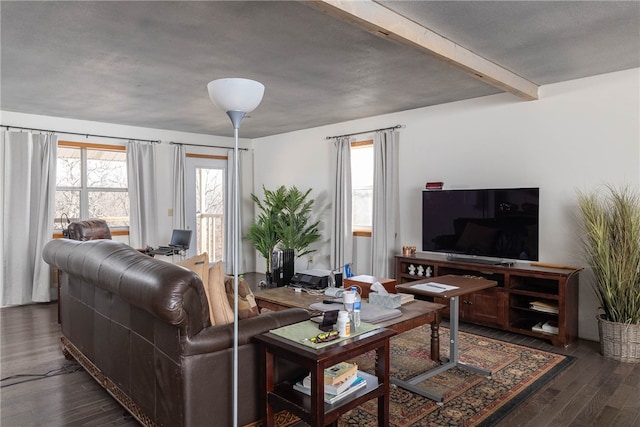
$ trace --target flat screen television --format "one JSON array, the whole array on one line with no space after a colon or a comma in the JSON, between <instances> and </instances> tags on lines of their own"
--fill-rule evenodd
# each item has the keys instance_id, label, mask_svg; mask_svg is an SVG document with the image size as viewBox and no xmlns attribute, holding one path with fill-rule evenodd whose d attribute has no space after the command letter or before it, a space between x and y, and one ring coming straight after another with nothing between
<instances>
[{"instance_id":1,"label":"flat screen television","mask_svg":"<svg viewBox=\"0 0 640 427\"><path fill-rule=\"evenodd\" d=\"M424 190L422 194L422 251L446 252L452 257L479 257L537 261L539 245L539 188L509 188L499 189Z\"/></svg>"}]
</instances>

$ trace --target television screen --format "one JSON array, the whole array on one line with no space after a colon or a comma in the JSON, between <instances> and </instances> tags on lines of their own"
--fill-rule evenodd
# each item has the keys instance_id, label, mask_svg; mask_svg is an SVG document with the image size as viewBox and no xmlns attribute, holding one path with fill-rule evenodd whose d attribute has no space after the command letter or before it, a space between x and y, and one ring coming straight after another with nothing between
<instances>
[{"instance_id":1,"label":"television screen","mask_svg":"<svg viewBox=\"0 0 640 427\"><path fill-rule=\"evenodd\" d=\"M422 250L454 254L538 261L539 195L539 188L518 188L516 189L481 189L441 190L423 191L422 220Z\"/></svg>"}]
</instances>

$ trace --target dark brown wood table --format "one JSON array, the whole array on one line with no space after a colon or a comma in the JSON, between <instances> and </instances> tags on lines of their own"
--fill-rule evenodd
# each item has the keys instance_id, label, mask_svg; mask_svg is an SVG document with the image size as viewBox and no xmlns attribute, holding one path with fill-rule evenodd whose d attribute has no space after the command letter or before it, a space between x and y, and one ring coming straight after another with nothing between
<instances>
[{"instance_id":1,"label":"dark brown wood table","mask_svg":"<svg viewBox=\"0 0 640 427\"><path fill-rule=\"evenodd\" d=\"M356 407L373 398L377 398L378 416L378 426L389 426L389 361L390 337L397 333L393 330L380 328L319 349L315 349L269 332L253 338L260 343L260 355L265 371L262 380L265 404L265 410L263 414L263 426L274 427L274 415L277 410L286 410L312 426L337 425L338 420L343 413ZM368 381L366 387L335 403L329 404L324 402L324 369L370 351L376 351L375 377L377 377L377 384L373 381ZM275 357L285 359L304 367L311 373L311 396L295 391L290 383L274 384Z\"/></svg>"},{"instance_id":2,"label":"dark brown wood table","mask_svg":"<svg viewBox=\"0 0 640 427\"><path fill-rule=\"evenodd\" d=\"M398 334L426 324L431 324L431 360L440 361L440 354L439 327L441 320L441 312L446 306L441 304L425 301L415 300L402 305L399 309L402 313L402 316L384 321L376 324L382 327L394 330ZM316 295L305 292L295 292L294 288L284 287L259 289L254 294L257 305L260 310L266 309L277 311L294 307L307 309L313 317L322 313L309 309L310 305L331 298L324 295Z\"/></svg>"},{"instance_id":3,"label":"dark brown wood table","mask_svg":"<svg viewBox=\"0 0 640 427\"><path fill-rule=\"evenodd\" d=\"M450 300L450 356L448 361L435 368L408 380L400 380L392 377L392 383L411 391L439 402L443 402L443 396L416 386L421 382L453 367L459 366L484 375L491 377L492 373L482 368L466 364L460 361L458 357L459 304L458 296L497 286L497 282L480 277L470 276L444 275L403 284L396 287L398 291L422 296L446 298Z\"/></svg>"}]
</instances>

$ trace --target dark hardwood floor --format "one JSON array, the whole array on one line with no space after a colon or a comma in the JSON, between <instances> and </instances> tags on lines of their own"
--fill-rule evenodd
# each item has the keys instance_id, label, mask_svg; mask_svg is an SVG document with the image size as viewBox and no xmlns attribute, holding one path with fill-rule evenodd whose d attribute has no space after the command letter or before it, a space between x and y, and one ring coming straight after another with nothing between
<instances>
[{"instance_id":1,"label":"dark hardwood floor","mask_svg":"<svg viewBox=\"0 0 640 427\"><path fill-rule=\"evenodd\" d=\"M64 359L60 351L57 317L57 304L51 303L1 309L1 352L0 375L3 379L0 397L0 426L134 426L138 424L85 372L77 369L75 364ZM582 340L565 350L560 350L541 340L463 323L462 330L527 346L568 354L577 358L572 365L522 403L498 425L503 427L526 426L534 427L549 426L640 426L640 364L623 364L600 357L598 343ZM39 375L31 377L14 377L18 375Z\"/></svg>"}]
</instances>

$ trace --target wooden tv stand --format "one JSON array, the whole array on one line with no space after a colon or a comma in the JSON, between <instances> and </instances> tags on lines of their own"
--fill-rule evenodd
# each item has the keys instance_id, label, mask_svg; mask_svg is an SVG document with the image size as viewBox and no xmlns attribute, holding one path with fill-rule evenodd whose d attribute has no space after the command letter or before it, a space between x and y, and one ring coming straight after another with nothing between
<instances>
[{"instance_id":1,"label":"wooden tv stand","mask_svg":"<svg viewBox=\"0 0 640 427\"><path fill-rule=\"evenodd\" d=\"M579 268L516 264L511 266L479 264L462 260L449 260L435 256L419 254L410 256L396 255L396 280L398 284L425 279L425 275L409 274L409 266L423 266L425 271L430 266L433 277L451 274L483 277L497 282L499 286L464 295L460 301L459 320L550 340L553 345L566 347L578 338L578 320ZM554 322L558 324L558 334L531 330L537 323ZM557 306L557 313L545 311L539 308L531 308L532 301ZM446 300L435 297L434 302L447 304ZM447 309L443 314L448 317Z\"/></svg>"}]
</instances>

